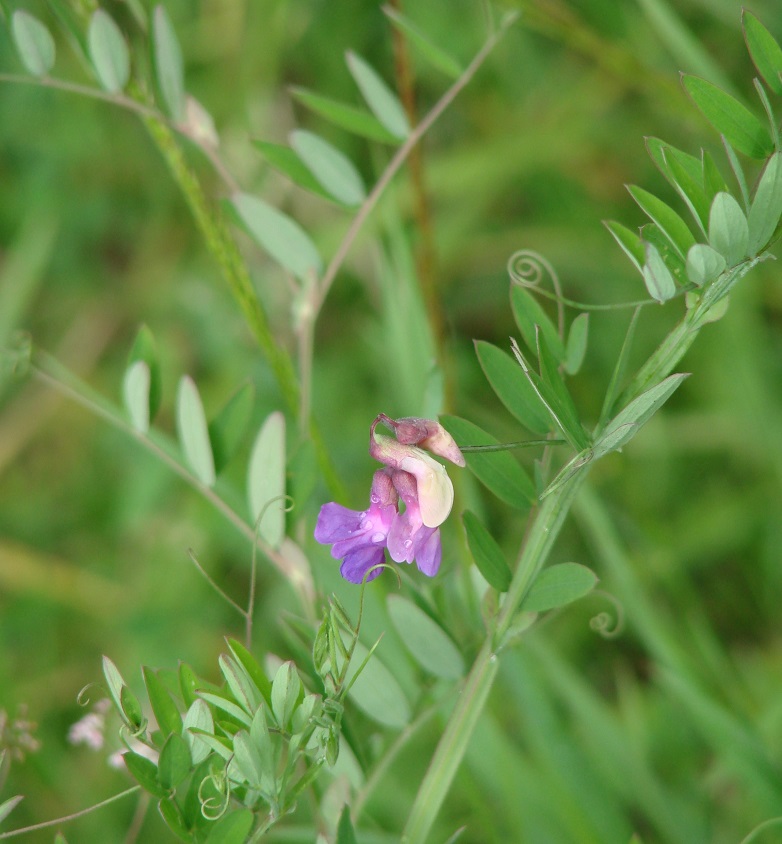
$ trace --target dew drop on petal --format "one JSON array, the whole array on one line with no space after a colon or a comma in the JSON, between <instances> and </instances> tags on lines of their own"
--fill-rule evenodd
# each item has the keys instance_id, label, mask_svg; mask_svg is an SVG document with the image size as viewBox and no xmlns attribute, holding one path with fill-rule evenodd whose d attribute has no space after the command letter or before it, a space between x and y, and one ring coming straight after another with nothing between
<instances>
[{"instance_id":1,"label":"dew drop on petal","mask_svg":"<svg viewBox=\"0 0 782 844\"><path fill-rule=\"evenodd\" d=\"M370 496L370 500L372 504L376 504L380 502L379 496L375 495L377 494L373 494Z\"/></svg>"},{"instance_id":2,"label":"dew drop on petal","mask_svg":"<svg viewBox=\"0 0 782 844\"><path fill-rule=\"evenodd\" d=\"M411 539L406 539L403 544L405 548L409 548L411 547L413 543Z\"/></svg>"},{"instance_id":3,"label":"dew drop on petal","mask_svg":"<svg viewBox=\"0 0 782 844\"><path fill-rule=\"evenodd\" d=\"M360 529L363 530L368 530L371 525L372 524L370 519L366 518L364 518L360 523Z\"/></svg>"},{"instance_id":4,"label":"dew drop on petal","mask_svg":"<svg viewBox=\"0 0 782 844\"><path fill-rule=\"evenodd\" d=\"M380 532L377 532L372 535L371 540L374 543L379 543L385 540L386 537L384 533Z\"/></svg>"}]
</instances>

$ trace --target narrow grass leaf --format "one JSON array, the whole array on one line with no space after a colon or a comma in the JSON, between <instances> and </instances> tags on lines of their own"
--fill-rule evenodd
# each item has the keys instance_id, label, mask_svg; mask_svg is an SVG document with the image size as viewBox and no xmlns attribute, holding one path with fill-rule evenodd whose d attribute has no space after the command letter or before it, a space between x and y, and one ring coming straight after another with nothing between
<instances>
[{"instance_id":1,"label":"narrow grass leaf","mask_svg":"<svg viewBox=\"0 0 782 844\"><path fill-rule=\"evenodd\" d=\"M728 267L734 266L746 257L748 249L749 237L748 222L739 204L730 193L720 193L714 198L709 217L709 242L712 247L725 258Z\"/></svg>"},{"instance_id":2,"label":"narrow grass leaf","mask_svg":"<svg viewBox=\"0 0 782 844\"><path fill-rule=\"evenodd\" d=\"M21 60L27 71L37 77L42 77L47 75L54 65L56 53L55 42L47 27L38 19L24 10L17 10L13 13L11 29L13 40Z\"/></svg>"},{"instance_id":3,"label":"narrow grass leaf","mask_svg":"<svg viewBox=\"0 0 782 844\"><path fill-rule=\"evenodd\" d=\"M592 591L598 580L594 572L586 566L572 562L554 565L542 570L532 585L520 608L523 612L541 612L564 606L582 597Z\"/></svg>"},{"instance_id":4,"label":"narrow grass leaf","mask_svg":"<svg viewBox=\"0 0 782 844\"><path fill-rule=\"evenodd\" d=\"M254 388L252 384L248 383L238 389L230 398L208 426L208 431L216 474L222 471L236 452L247 429L254 400Z\"/></svg>"},{"instance_id":5,"label":"narrow grass leaf","mask_svg":"<svg viewBox=\"0 0 782 844\"><path fill-rule=\"evenodd\" d=\"M411 44L415 46L423 57L427 59L433 66L452 79L456 79L462 74L462 69L459 63L443 49L436 45L418 28L405 16L391 6L385 5L382 10L396 28L407 37Z\"/></svg>"},{"instance_id":6,"label":"narrow grass leaf","mask_svg":"<svg viewBox=\"0 0 782 844\"><path fill-rule=\"evenodd\" d=\"M333 202L333 197L327 192L304 164L299 156L288 146L258 140L254 140L253 143L270 165L283 174L300 187Z\"/></svg>"},{"instance_id":7,"label":"narrow grass leaf","mask_svg":"<svg viewBox=\"0 0 782 844\"><path fill-rule=\"evenodd\" d=\"M614 221L604 221L605 226L616 241L639 272L643 274L643 265L645 262L645 254L643 244L640 238L637 234L621 224Z\"/></svg>"},{"instance_id":8,"label":"narrow grass leaf","mask_svg":"<svg viewBox=\"0 0 782 844\"><path fill-rule=\"evenodd\" d=\"M187 741L180 735L173 733L167 739L161 751L158 764L158 775L161 785L168 790L172 790L182 783L190 772L193 763Z\"/></svg>"},{"instance_id":9,"label":"narrow grass leaf","mask_svg":"<svg viewBox=\"0 0 782 844\"><path fill-rule=\"evenodd\" d=\"M225 815L214 824L203 844L245 844L254 822L254 815L250 809L242 808Z\"/></svg>"},{"instance_id":10,"label":"narrow grass leaf","mask_svg":"<svg viewBox=\"0 0 782 844\"><path fill-rule=\"evenodd\" d=\"M148 432L150 424L150 388L151 376L149 367L145 361L139 359L129 366L124 375L122 388L124 404L134 428L144 434Z\"/></svg>"},{"instance_id":11,"label":"narrow grass leaf","mask_svg":"<svg viewBox=\"0 0 782 844\"><path fill-rule=\"evenodd\" d=\"M398 138L384 127L375 116L364 110L343 102L334 100L300 87L293 87L291 91L292 96L311 111L338 126L356 135L372 140L387 143L398 143Z\"/></svg>"},{"instance_id":12,"label":"narrow grass leaf","mask_svg":"<svg viewBox=\"0 0 782 844\"><path fill-rule=\"evenodd\" d=\"M183 121L185 114L185 101L184 68L181 48L174 29L166 10L161 4L154 8L152 34L152 45L155 74L159 89L168 115L176 122Z\"/></svg>"},{"instance_id":13,"label":"narrow grass leaf","mask_svg":"<svg viewBox=\"0 0 782 844\"><path fill-rule=\"evenodd\" d=\"M628 190L633 198L641 208L650 218L666 235L682 257L686 256L687 252L695 242L695 238L687 225L678 213L657 197L649 192L639 187L630 185Z\"/></svg>"},{"instance_id":14,"label":"narrow grass leaf","mask_svg":"<svg viewBox=\"0 0 782 844\"><path fill-rule=\"evenodd\" d=\"M534 433L545 434L551 430L551 422L549 414L520 368L510 355L497 347L485 341L475 341L476 354L486 377L494 391L511 414L526 428Z\"/></svg>"},{"instance_id":15,"label":"narrow grass leaf","mask_svg":"<svg viewBox=\"0 0 782 844\"><path fill-rule=\"evenodd\" d=\"M469 548L476 566L488 583L500 592L506 592L511 584L512 574L503 553L496 541L475 515L467 509L462 515L462 521L466 532Z\"/></svg>"},{"instance_id":16,"label":"narrow grass leaf","mask_svg":"<svg viewBox=\"0 0 782 844\"><path fill-rule=\"evenodd\" d=\"M570 375L574 375L580 370L586 353L588 337L589 313L582 313L575 317L571 324L566 343L564 367L566 372Z\"/></svg>"},{"instance_id":17,"label":"narrow grass leaf","mask_svg":"<svg viewBox=\"0 0 782 844\"><path fill-rule=\"evenodd\" d=\"M359 205L367 197L362 178L354 165L344 154L318 135L304 130L294 130L289 137L291 146L321 186L335 199L346 206L353 207Z\"/></svg>"},{"instance_id":18,"label":"narrow grass leaf","mask_svg":"<svg viewBox=\"0 0 782 844\"><path fill-rule=\"evenodd\" d=\"M89 54L101 86L110 93L120 93L128 83L130 72L130 58L128 48L122 32L108 13L99 8L94 12L89 24L88 37Z\"/></svg>"},{"instance_id":19,"label":"narrow grass leaf","mask_svg":"<svg viewBox=\"0 0 782 844\"><path fill-rule=\"evenodd\" d=\"M689 280L698 286L702 286L716 279L727 266L725 258L710 246L706 244L696 244L688 252L686 263L686 269Z\"/></svg>"},{"instance_id":20,"label":"narrow grass leaf","mask_svg":"<svg viewBox=\"0 0 782 844\"><path fill-rule=\"evenodd\" d=\"M285 418L281 412L276 411L268 416L257 436L251 453L248 470L248 498L250 513L254 524L260 519L258 529L261 537L273 547L278 548L285 536Z\"/></svg>"},{"instance_id":21,"label":"narrow grass leaf","mask_svg":"<svg viewBox=\"0 0 782 844\"><path fill-rule=\"evenodd\" d=\"M440 678L454 680L463 676L465 667L463 658L456 646L448 635L434 620L415 604L398 595L390 595L387 599L388 612L395 629L408 651L427 672Z\"/></svg>"},{"instance_id":22,"label":"narrow grass leaf","mask_svg":"<svg viewBox=\"0 0 782 844\"><path fill-rule=\"evenodd\" d=\"M676 292L675 280L662 258L658 249L652 243L647 243L645 247L646 251L646 263L643 269L643 277L649 294L657 301L662 303L673 297Z\"/></svg>"},{"instance_id":23,"label":"narrow grass leaf","mask_svg":"<svg viewBox=\"0 0 782 844\"><path fill-rule=\"evenodd\" d=\"M168 690L163 683L156 672L145 666L142 670L149 700L158 725L164 735L175 734L182 734L182 717Z\"/></svg>"},{"instance_id":24,"label":"narrow grass leaf","mask_svg":"<svg viewBox=\"0 0 782 844\"><path fill-rule=\"evenodd\" d=\"M782 49L777 41L756 16L745 9L742 12L742 22L746 44L751 58L759 74L774 93L782 96L782 81L779 76L782 72Z\"/></svg>"},{"instance_id":25,"label":"narrow grass leaf","mask_svg":"<svg viewBox=\"0 0 782 844\"><path fill-rule=\"evenodd\" d=\"M369 717L376 722L392 728L401 729L409 723L411 716L410 705L401 687L393 675L374 652L356 678L356 673L367 658L369 651L361 642L357 642L353 654L346 676L346 682L349 686L348 696ZM350 639L348 633L343 633L344 644L349 645Z\"/></svg>"},{"instance_id":26,"label":"narrow grass leaf","mask_svg":"<svg viewBox=\"0 0 782 844\"><path fill-rule=\"evenodd\" d=\"M771 157L766 165L757 187L748 216L748 242L747 251L750 256L755 256L768 244L776 230L782 215L782 153L776 152Z\"/></svg>"},{"instance_id":27,"label":"narrow grass leaf","mask_svg":"<svg viewBox=\"0 0 782 844\"><path fill-rule=\"evenodd\" d=\"M404 139L409 135L410 127L404 110L398 98L390 89L376 71L362 58L352 51L348 51L346 55L347 64L351 74L369 108L381 124L397 139Z\"/></svg>"},{"instance_id":28,"label":"narrow grass leaf","mask_svg":"<svg viewBox=\"0 0 782 844\"><path fill-rule=\"evenodd\" d=\"M183 376L180 381L177 393L176 418L179 441L188 463L199 481L210 488L216 481L215 467L204 409L196 385L189 376Z\"/></svg>"},{"instance_id":29,"label":"narrow grass leaf","mask_svg":"<svg viewBox=\"0 0 782 844\"><path fill-rule=\"evenodd\" d=\"M682 81L685 88L703 115L721 135L725 136L734 148L751 158L762 159L770 155L773 150L773 142L768 131L758 118L736 99L713 84L697 76L682 74Z\"/></svg>"},{"instance_id":30,"label":"narrow grass leaf","mask_svg":"<svg viewBox=\"0 0 782 844\"><path fill-rule=\"evenodd\" d=\"M149 414L150 422L154 419L162 400L162 378L154 336L148 326L142 324L137 333L128 356L127 366L129 367L137 361L144 361L148 366L150 373L149 400Z\"/></svg>"},{"instance_id":31,"label":"narrow grass leaf","mask_svg":"<svg viewBox=\"0 0 782 844\"><path fill-rule=\"evenodd\" d=\"M350 807L346 804L342 810L337 827L337 831L336 844L358 844L350 817Z\"/></svg>"},{"instance_id":32,"label":"narrow grass leaf","mask_svg":"<svg viewBox=\"0 0 782 844\"><path fill-rule=\"evenodd\" d=\"M551 351L556 359L558 365L564 361L565 355L564 343L555 325L532 294L520 285L516 284L511 287L511 307L515 321L528 347L532 350L537 351L537 327L539 327Z\"/></svg>"},{"instance_id":33,"label":"narrow grass leaf","mask_svg":"<svg viewBox=\"0 0 782 844\"><path fill-rule=\"evenodd\" d=\"M526 510L536 501L536 493L532 481L514 457L506 451L494 451L492 452L473 452L465 455L467 465L475 475L493 494L513 507ZM472 423L458 417L446 415L441 417L444 427L451 433L458 445L499 445L499 441Z\"/></svg>"},{"instance_id":34,"label":"narrow grass leaf","mask_svg":"<svg viewBox=\"0 0 782 844\"><path fill-rule=\"evenodd\" d=\"M232 198L231 202L251 237L275 260L282 266L303 281L308 282L322 270L322 261L316 248L308 234L292 219L257 197L242 193L237 193Z\"/></svg>"},{"instance_id":35,"label":"narrow grass leaf","mask_svg":"<svg viewBox=\"0 0 782 844\"><path fill-rule=\"evenodd\" d=\"M633 400L608 423L605 430L593 445L593 457L597 458L624 445L662 406L688 376L685 372L668 376L668 377Z\"/></svg>"},{"instance_id":36,"label":"narrow grass leaf","mask_svg":"<svg viewBox=\"0 0 782 844\"><path fill-rule=\"evenodd\" d=\"M160 798L166 796L167 790L160 784L157 774L157 767L151 760L132 751L123 753L123 760L127 769L131 775L144 790L156 797Z\"/></svg>"},{"instance_id":37,"label":"narrow grass leaf","mask_svg":"<svg viewBox=\"0 0 782 844\"><path fill-rule=\"evenodd\" d=\"M199 765L210 754L210 748L195 730L207 733L214 733L214 723L211 711L205 701L198 697L191 705L187 711L183 720L183 735L188 745L193 765Z\"/></svg>"}]
</instances>

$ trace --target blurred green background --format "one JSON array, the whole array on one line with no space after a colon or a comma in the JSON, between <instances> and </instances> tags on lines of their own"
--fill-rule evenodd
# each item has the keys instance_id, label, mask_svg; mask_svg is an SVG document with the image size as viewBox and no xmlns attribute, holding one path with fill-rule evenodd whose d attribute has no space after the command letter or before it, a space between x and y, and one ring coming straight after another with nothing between
<instances>
[{"instance_id":1,"label":"blurred green background","mask_svg":"<svg viewBox=\"0 0 782 844\"><path fill-rule=\"evenodd\" d=\"M626 842L635 831L643 842L738 842L763 820L782 814L782 333L782 292L777 264L768 261L739 286L726 319L707 329L682 366L694 375L624 453L600 462L552 560L583 562L600 574L602 592L547 620L504 659L499 680L432 841L466 824L462 842ZM423 144L421 165L428 224L422 225L417 187L402 173L353 250L317 325L313 411L348 493L347 506L363 508L373 467L365 452L368 425L377 413L417 415L429 364L419 353L426 345L404 302L421 278L432 291L448 409L509 440L523 436L486 384L471 347L474 337L506 346L515 329L508 305L507 258L519 248L535 249L554 265L569 298L603 304L645 298L643 283L600 222L614 218L633 228L644 221L624 187L629 182L674 198L644 151L643 136L658 136L694 154L704 145L723 163L717 139L678 86L679 70L703 75L754 104L753 71L742 40L739 0L534 0L509 4L522 16ZM5 381L0 403L0 709L35 720L41 748L14 765L1 798L26 794L5 829L64 815L128 787L129 777L106 766L105 755L67 744L68 727L85 713L75 701L80 688L100 680L100 655L109 654L140 693L140 664L173 668L181 658L214 681L224 635L241 632L240 619L216 596L187 560L189 547L232 597L245 594L250 556L246 541L168 470L121 433L33 381ZM164 406L157 425L172 432L174 392L181 373L193 375L211 413L246 379L256 386L255 422L282 405L280 395L156 148L137 118L113 107L44 88L2 82L0 101L0 299L8 314L22 289L12 323L117 402L126 355L141 321L157 337L164 374ZM268 167L248 139L282 142L297 125L321 132L354 158L370 182L389 155L321 122L293 102L287 87L298 84L339 99L358 101L342 55L354 48L393 80L392 34L377 2L247 0L165 3L184 47L188 89L216 119L225 160L240 183L298 217L329 256L350 218L290 185ZM365 809L358 841L395 841L444 721L440 712L403 750ZM466 553L458 518L444 525L445 573L425 588L468 657L481 641L478 611L464 612ZM465 65L485 37L485 9L474 0L436 0L402 7L421 28ZM631 312L593 313L587 363L571 387L585 418L595 421ZM270 566L261 573L255 650L291 656L277 619L295 604L290 586ZM239 232L257 289L272 317L279 342L292 348L287 287L280 271ZM465 473L457 478L458 506L478 509L510 557L523 536L523 516L484 495ZM70 842L123 841L137 810L132 798L63 828ZM308 538L325 486L294 517L321 590L338 589L352 612L357 594L339 584L334 561ZM681 312L681 301L643 311L632 358L640 364ZM418 114L434 102L449 81L425 63L413 60ZM59 29L56 75L86 82L85 72ZM314 841L305 806L269 840ZM380 594L395 588L389 577L368 603L367 634L385 626ZM215 200L225 191L198 152L188 147L189 159ZM756 0L750 9L782 38L777 0ZM359 717L357 729L376 753L395 738ZM152 806L136 840L171 841ZM6 26L0 29L2 71L21 72ZM621 617L617 636L603 638L589 623L602 612ZM243 489L246 449L227 473ZM24 5L57 28L50 6ZM124 3L105 7L131 30ZM22 840L52 842L51 829ZM755 840L782 841L779 827Z\"/></svg>"}]
</instances>

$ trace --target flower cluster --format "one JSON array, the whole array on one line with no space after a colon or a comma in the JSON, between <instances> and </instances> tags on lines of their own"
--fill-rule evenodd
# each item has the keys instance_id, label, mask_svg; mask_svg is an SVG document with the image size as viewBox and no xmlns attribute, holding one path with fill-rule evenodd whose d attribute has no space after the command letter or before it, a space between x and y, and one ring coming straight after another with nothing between
<instances>
[{"instance_id":1,"label":"flower cluster","mask_svg":"<svg viewBox=\"0 0 782 844\"><path fill-rule=\"evenodd\" d=\"M416 563L420 571L433 577L439 569L442 556L439 526L449 514L453 503L453 486L443 466L423 449L445 458L459 466L465 466L464 458L453 439L437 421L418 418L392 419L381 413L370 427L370 455L385 465L373 475L369 509L362 511L353 511L333 502L325 504L320 510L314 535L318 542L332 545L332 556L343 561L340 571L344 579L357 584L381 574L386 548L394 562ZM376 427L381 422L394 432L394 437L377 434ZM405 505L400 511L399 500Z\"/></svg>"}]
</instances>

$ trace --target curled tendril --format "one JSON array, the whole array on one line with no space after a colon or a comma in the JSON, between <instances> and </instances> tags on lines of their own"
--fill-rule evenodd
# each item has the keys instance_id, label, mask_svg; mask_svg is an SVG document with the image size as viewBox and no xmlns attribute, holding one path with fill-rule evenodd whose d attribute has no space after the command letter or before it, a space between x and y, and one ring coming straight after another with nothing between
<instances>
[{"instance_id":1,"label":"curled tendril","mask_svg":"<svg viewBox=\"0 0 782 844\"><path fill-rule=\"evenodd\" d=\"M230 788L226 768L213 770L199 783L198 796L202 815L206 820L213 821L217 820L224 815L228 808L230 800ZM205 797L202 791L208 783L218 792L218 796Z\"/></svg>"},{"instance_id":2,"label":"curled tendril","mask_svg":"<svg viewBox=\"0 0 782 844\"><path fill-rule=\"evenodd\" d=\"M621 635L624 629L625 621L625 613L623 605L615 596L602 590L595 590L592 594L596 596L601 596L612 604L616 616L612 616L608 611L602 611L592 618L589 623L590 628L601 636L606 639L611 639Z\"/></svg>"},{"instance_id":3,"label":"curled tendril","mask_svg":"<svg viewBox=\"0 0 782 844\"><path fill-rule=\"evenodd\" d=\"M543 292L540 285L546 278L550 279L554 292L554 296L557 306L557 322L559 335L564 339L564 301L561 286L557 272L548 260L533 250L523 249L515 252L510 257L507 264L507 270L512 283L527 289L531 288L538 292Z\"/></svg>"},{"instance_id":4,"label":"curled tendril","mask_svg":"<svg viewBox=\"0 0 782 844\"><path fill-rule=\"evenodd\" d=\"M77 703L80 707L86 707L90 705L91 701L88 693L91 688L95 686L99 687L102 685L95 682L91 682L84 686L79 692L76 699Z\"/></svg>"}]
</instances>

